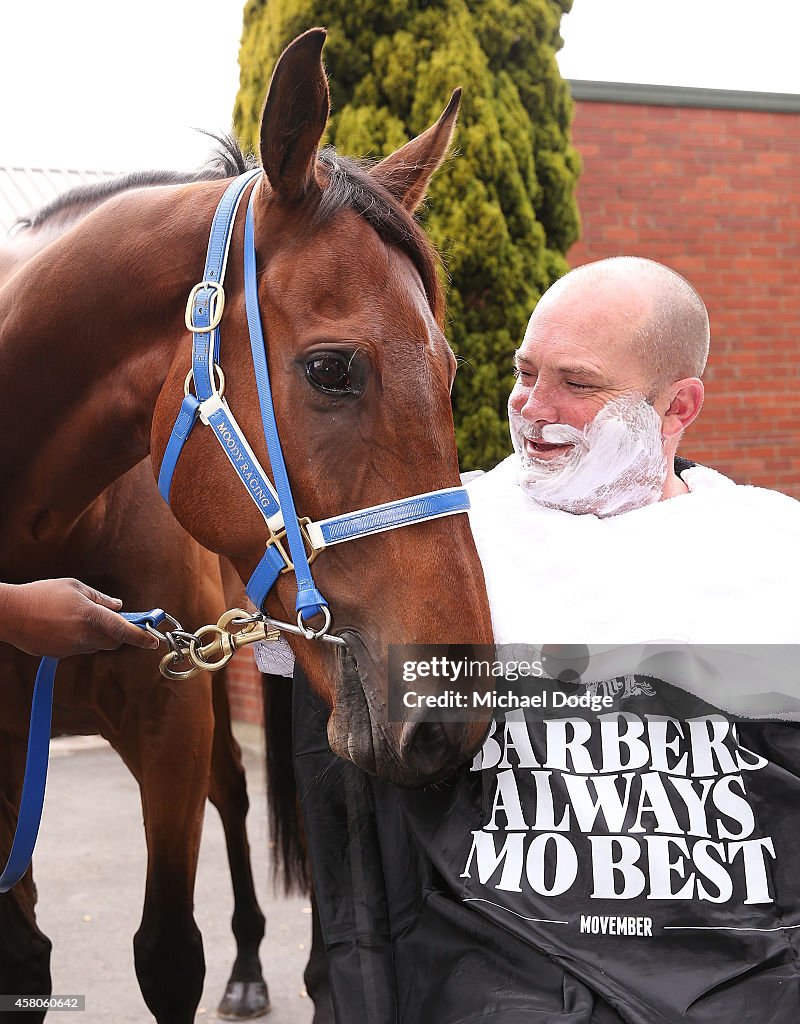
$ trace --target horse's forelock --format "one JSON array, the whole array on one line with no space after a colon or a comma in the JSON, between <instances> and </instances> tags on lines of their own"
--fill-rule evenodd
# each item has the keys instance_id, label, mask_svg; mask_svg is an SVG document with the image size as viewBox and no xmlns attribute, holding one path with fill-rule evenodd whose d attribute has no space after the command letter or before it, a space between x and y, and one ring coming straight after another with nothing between
<instances>
[{"instance_id":1,"label":"horse's forelock","mask_svg":"<svg viewBox=\"0 0 800 1024\"><path fill-rule=\"evenodd\" d=\"M319 161L323 169L323 187L311 218L311 228L319 227L330 221L339 212L349 209L355 212L370 225L385 242L396 245L408 256L420 275L427 298L437 322L441 323L444 311L444 297L438 273L438 256L414 217L370 174L370 163L339 156L332 147L326 147L319 152Z\"/></svg>"}]
</instances>

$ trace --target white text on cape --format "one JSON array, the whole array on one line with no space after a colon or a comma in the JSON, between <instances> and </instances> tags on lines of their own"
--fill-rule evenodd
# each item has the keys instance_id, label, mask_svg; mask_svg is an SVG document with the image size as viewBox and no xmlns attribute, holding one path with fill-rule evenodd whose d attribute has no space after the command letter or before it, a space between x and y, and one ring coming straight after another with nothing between
<instances>
[{"instance_id":1,"label":"white text on cape","mask_svg":"<svg viewBox=\"0 0 800 1024\"><path fill-rule=\"evenodd\" d=\"M698 900L721 904L733 900L749 905L772 902L768 863L776 854L771 836L760 836L748 796L745 774L761 770L768 762L739 744L735 726L718 714L681 721L663 715L601 714L595 724L577 718L528 723L512 713L508 715L500 736L494 727L473 765L473 771L497 770L492 805L482 829L474 831L462 876L499 891L524 892L526 886L539 896L560 896L579 884L595 899Z\"/></svg>"}]
</instances>

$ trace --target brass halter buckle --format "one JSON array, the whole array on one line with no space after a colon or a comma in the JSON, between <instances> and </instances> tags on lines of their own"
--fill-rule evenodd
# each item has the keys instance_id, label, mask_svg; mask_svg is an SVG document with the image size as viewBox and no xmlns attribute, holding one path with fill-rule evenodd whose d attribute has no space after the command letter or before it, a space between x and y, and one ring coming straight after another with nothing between
<instances>
[{"instance_id":1,"label":"brass halter buckle","mask_svg":"<svg viewBox=\"0 0 800 1024\"><path fill-rule=\"evenodd\" d=\"M193 287L188 297L185 315L185 326L191 333L198 334L210 333L220 324L225 304L225 293L221 283L212 281L203 281ZM209 307L209 324L205 326L198 326L194 324L194 305L197 295L202 291L210 288L213 294L208 297Z\"/></svg>"},{"instance_id":2,"label":"brass halter buckle","mask_svg":"<svg viewBox=\"0 0 800 1024\"><path fill-rule=\"evenodd\" d=\"M294 564L287 549L282 542L286 539L286 531L285 527L277 531L272 531L266 543L266 547L275 546L286 564L285 568L281 570L281 574L294 570ZM298 522L302 539L306 550L308 564L311 565L321 550L315 547L307 528L311 523L311 519L307 517L298 517Z\"/></svg>"}]
</instances>

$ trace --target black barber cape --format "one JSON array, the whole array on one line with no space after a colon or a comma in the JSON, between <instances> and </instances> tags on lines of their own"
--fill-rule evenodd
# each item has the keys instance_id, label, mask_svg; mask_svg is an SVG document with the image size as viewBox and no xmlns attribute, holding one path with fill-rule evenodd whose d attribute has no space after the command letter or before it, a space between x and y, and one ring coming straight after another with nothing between
<instances>
[{"instance_id":1,"label":"black barber cape","mask_svg":"<svg viewBox=\"0 0 800 1024\"><path fill-rule=\"evenodd\" d=\"M516 711L499 717L480 754L446 783L421 792L405 792L380 782L332 755L326 739L327 712L298 671L294 683L294 742L296 771L339 1024L546 1024L730 1024L796 1024L800 1019L800 750L796 723L730 722L712 708L698 715L696 700L666 683L634 689L607 724L564 725L564 712L526 723Z\"/></svg>"}]
</instances>

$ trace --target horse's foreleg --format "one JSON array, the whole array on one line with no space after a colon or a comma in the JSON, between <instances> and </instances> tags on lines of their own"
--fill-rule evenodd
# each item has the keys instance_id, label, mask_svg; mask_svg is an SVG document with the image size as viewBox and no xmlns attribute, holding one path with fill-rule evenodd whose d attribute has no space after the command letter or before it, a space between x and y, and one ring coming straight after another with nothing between
<instances>
[{"instance_id":1,"label":"horse's foreleg","mask_svg":"<svg viewBox=\"0 0 800 1024\"><path fill-rule=\"evenodd\" d=\"M142 920L133 942L136 971L143 997L159 1024L192 1024L202 992L205 968L201 935L193 915L193 896L205 803L209 785L213 724L208 676L202 675L194 679L162 685L137 726L138 763L131 763L130 751L120 750L140 783L148 856L147 873Z\"/></svg>"},{"instance_id":2,"label":"horse's foreleg","mask_svg":"<svg viewBox=\"0 0 800 1024\"><path fill-rule=\"evenodd\" d=\"M219 1016L228 1019L247 1019L267 1013L270 1008L268 988L263 977L258 951L265 932L265 918L258 904L253 881L250 853L245 821L249 805L240 747L232 735L229 705L223 672L213 680L213 702L215 718L210 791L209 798L220 814L225 836L234 896L232 928L237 944L237 955L218 1010Z\"/></svg>"},{"instance_id":3,"label":"horse's foreleg","mask_svg":"<svg viewBox=\"0 0 800 1024\"><path fill-rule=\"evenodd\" d=\"M0 993L20 995L49 996L52 989L50 966L51 942L37 926L34 911L36 892L30 867L28 872L12 890L0 896ZM46 1011L16 1011L4 1007L0 1012L0 1022L23 1022L27 1024L42 1024Z\"/></svg>"},{"instance_id":4,"label":"horse's foreleg","mask_svg":"<svg viewBox=\"0 0 800 1024\"><path fill-rule=\"evenodd\" d=\"M52 943L37 927L35 914L36 890L30 866L22 879L9 891L0 895L0 993L7 994L47 996L51 993L50 956ZM10 849L17 819L17 810L9 796L18 802L24 768L24 747L20 746L20 755L15 757L9 743L0 771L0 870ZM0 1022L24 1021L28 1024L39 1024L44 1018L44 1012L19 1012L0 1010Z\"/></svg>"}]
</instances>

